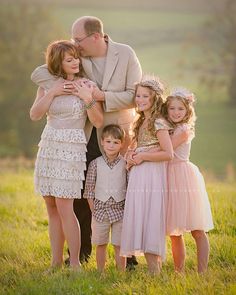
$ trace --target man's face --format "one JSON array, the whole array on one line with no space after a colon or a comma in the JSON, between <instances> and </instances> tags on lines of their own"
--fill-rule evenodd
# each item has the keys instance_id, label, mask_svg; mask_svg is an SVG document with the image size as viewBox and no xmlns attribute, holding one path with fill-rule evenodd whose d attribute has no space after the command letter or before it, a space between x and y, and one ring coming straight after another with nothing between
<instances>
[{"instance_id":1,"label":"man's face","mask_svg":"<svg viewBox=\"0 0 236 295\"><path fill-rule=\"evenodd\" d=\"M94 34L87 35L84 30L83 25L83 23L78 23L72 30L72 39L74 42L77 47L78 45L78 48L82 57L91 57L93 56L92 52L95 45L94 44L94 40L93 36Z\"/></svg>"}]
</instances>

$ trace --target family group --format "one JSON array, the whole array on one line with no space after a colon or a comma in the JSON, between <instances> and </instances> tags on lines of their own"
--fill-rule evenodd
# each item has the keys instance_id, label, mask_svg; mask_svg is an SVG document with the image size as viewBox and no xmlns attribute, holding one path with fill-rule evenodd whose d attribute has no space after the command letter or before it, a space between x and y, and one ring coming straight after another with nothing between
<instances>
[{"instance_id":1,"label":"family group","mask_svg":"<svg viewBox=\"0 0 236 295\"><path fill-rule=\"evenodd\" d=\"M112 41L108 35L104 34L102 21L95 16L82 16L72 24L72 40L57 40L48 45L46 52L46 64L38 67L33 71L31 79L38 87L36 98L30 110L30 116L33 121L40 120L46 113L47 121L41 137L35 167L35 191L44 197L49 221L49 235L52 254L51 268L60 267L64 264L63 253L65 240L67 242L69 256L67 262L72 270L81 271L81 264L89 260L93 244L96 248L96 258L98 271L103 271L105 267L107 246L110 240L114 248L116 265L119 270L125 270L127 265L137 264L136 256L144 255L150 274L159 274L166 255L166 236L170 236L175 271L184 272L185 248L183 234L190 231L195 241L199 274L207 270L209 254L209 244L207 232L213 228L212 215L203 177L196 166L189 161L191 142L195 135L194 93L184 88L176 87L169 92L157 76L143 75L139 61L134 51L130 46Z\"/></svg>"}]
</instances>

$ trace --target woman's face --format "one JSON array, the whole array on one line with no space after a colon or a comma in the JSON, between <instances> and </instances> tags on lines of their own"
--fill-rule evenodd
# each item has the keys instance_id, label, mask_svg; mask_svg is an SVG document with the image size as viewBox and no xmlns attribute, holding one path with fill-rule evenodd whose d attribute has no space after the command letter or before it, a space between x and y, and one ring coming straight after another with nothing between
<instances>
[{"instance_id":1,"label":"woman's face","mask_svg":"<svg viewBox=\"0 0 236 295\"><path fill-rule=\"evenodd\" d=\"M80 59L75 57L69 53L66 52L64 56L64 58L62 62L62 67L64 71L67 75L68 76L73 75L79 72Z\"/></svg>"},{"instance_id":2,"label":"woman's face","mask_svg":"<svg viewBox=\"0 0 236 295\"><path fill-rule=\"evenodd\" d=\"M168 106L168 118L174 123L178 123L182 122L186 115L187 111L187 110L183 102L178 99L171 99L171 100Z\"/></svg>"},{"instance_id":3,"label":"woman's face","mask_svg":"<svg viewBox=\"0 0 236 295\"><path fill-rule=\"evenodd\" d=\"M150 112L152 106L154 101L153 94L151 90L147 87L138 86L136 93L135 100L135 102L139 111L146 112Z\"/></svg>"}]
</instances>

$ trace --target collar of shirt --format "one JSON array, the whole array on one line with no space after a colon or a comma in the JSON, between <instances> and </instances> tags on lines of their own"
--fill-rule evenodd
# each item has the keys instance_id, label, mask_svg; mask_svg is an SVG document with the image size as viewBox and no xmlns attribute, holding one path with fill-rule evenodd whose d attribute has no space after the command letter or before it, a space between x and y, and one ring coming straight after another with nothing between
<instances>
[{"instance_id":1,"label":"collar of shirt","mask_svg":"<svg viewBox=\"0 0 236 295\"><path fill-rule=\"evenodd\" d=\"M120 153L111 163L108 158L105 154L104 152L102 155L104 159L104 160L109 167L112 168L120 161L121 157Z\"/></svg>"}]
</instances>

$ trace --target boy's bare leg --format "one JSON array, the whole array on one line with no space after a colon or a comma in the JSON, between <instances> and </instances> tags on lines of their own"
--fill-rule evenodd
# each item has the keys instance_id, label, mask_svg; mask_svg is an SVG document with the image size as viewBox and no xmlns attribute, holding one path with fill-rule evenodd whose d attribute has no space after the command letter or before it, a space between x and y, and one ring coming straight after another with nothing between
<instances>
[{"instance_id":1,"label":"boy's bare leg","mask_svg":"<svg viewBox=\"0 0 236 295\"><path fill-rule=\"evenodd\" d=\"M106 250L107 244L103 244L105 245L97 245L96 248L96 255L97 267L98 271L103 272L105 267L106 259Z\"/></svg>"}]
</instances>

